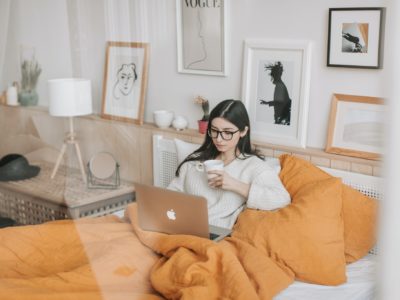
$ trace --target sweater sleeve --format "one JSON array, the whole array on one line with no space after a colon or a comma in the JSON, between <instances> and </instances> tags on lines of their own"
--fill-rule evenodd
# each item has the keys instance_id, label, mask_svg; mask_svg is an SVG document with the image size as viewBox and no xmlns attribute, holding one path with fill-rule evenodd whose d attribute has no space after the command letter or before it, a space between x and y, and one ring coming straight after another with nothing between
<instances>
[{"instance_id":1,"label":"sweater sleeve","mask_svg":"<svg viewBox=\"0 0 400 300\"><path fill-rule=\"evenodd\" d=\"M188 163L184 163L181 167L179 174L179 176L174 178L167 187L167 189L182 192L184 191L184 179L185 179L188 168Z\"/></svg>"},{"instance_id":2,"label":"sweater sleeve","mask_svg":"<svg viewBox=\"0 0 400 300\"><path fill-rule=\"evenodd\" d=\"M255 177L251 183L247 203L247 208L266 210L272 210L276 209L281 208L287 205L291 202L290 196L275 171L271 168L267 168Z\"/></svg>"}]
</instances>

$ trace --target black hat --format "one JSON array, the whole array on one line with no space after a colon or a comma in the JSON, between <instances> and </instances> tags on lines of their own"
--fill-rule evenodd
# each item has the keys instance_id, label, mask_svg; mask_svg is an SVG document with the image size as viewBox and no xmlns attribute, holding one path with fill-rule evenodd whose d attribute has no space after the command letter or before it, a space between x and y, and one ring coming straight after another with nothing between
<instances>
[{"instance_id":1,"label":"black hat","mask_svg":"<svg viewBox=\"0 0 400 300\"><path fill-rule=\"evenodd\" d=\"M19 154L9 154L5 156L0 160L0 181L13 181L26 179L37 176L40 171L40 167L36 166L29 165L28 160L23 156Z\"/></svg>"}]
</instances>

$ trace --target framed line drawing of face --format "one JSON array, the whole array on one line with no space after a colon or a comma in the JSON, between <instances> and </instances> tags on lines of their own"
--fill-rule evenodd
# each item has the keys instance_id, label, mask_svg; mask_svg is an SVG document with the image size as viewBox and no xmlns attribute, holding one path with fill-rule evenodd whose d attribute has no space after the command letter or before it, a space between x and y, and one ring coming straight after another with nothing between
<instances>
[{"instance_id":1,"label":"framed line drawing of face","mask_svg":"<svg viewBox=\"0 0 400 300\"><path fill-rule=\"evenodd\" d=\"M249 114L253 138L259 141L273 144L300 147L306 147L306 137L310 73L311 43L307 41L289 40L245 40L243 75L242 97Z\"/></svg>"},{"instance_id":2,"label":"framed line drawing of face","mask_svg":"<svg viewBox=\"0 0 400 300\"><path fill-rule=\"evenodd\" d=\"M107 45L105 70L103 88L103 99L101 117L108 119L119 120L139 124L143 124L144 106L145 96L147 85L148 55L149 44L145 43L113 42L108 42Z\"/></svg>"},{"instance_id":3,"label":"framed line drawing of face","mask_svg":"<svg viewBox=\"0 0 400 300\"><path fill-rule=\"evenodd\" d=\"M329 15L328 46L327 66L336 67L366 68L377 69L382 67L382 58L384 18L385 9L381 7L367 7L365 8L329 8Z\"/></svg>"},{"instance_id":4,"label":"framed line drawing of face","mask_svg":"<svg viewBox=\"0 0 400 300\"><path fill-rule=\"evenodd\" d=\"M227 76L227 56L226 52L227 38L227 5L228 1L222 0L176 0L177 22L177 43L178 65L178 72L183 73L223 76Z\"/></svg>"},{"instance_id":5,"label":"framed line drawing of face","mask_svg":"<svg viewBox=\"0 0 400 300\"><path fill-rule=\"evenodd\" d=\"M343 155L356 157L375 160L379 160L384 150L385 123L387 112L382 98L371 97L339 94L334 94L332 101L330 114L326 152Z\"/></svg>"}]
</instances>

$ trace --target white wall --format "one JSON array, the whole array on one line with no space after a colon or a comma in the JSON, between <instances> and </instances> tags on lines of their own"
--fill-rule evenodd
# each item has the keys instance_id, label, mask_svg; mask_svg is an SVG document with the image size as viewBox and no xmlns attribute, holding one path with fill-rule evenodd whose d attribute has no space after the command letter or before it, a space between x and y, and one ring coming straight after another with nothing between
<instances>
[{"instance_id":1,"label":"white wall","mask_svg":"<svg viewBox=\"0 0 400 300\"><path fill-rule=\"evenodd\" d=\"M40 84L44 83L47 78L65 76L72 74L91 78L93 82L93 90L96 112L100 111L106 40L150 42L151 46L149 76L145 113L145 121L152 121L152 112L157 109L169 109L188 118L190 127L196 128L196 120L202 116L201 108L193 103L193 98L200 94L209 99L212 106L224 99L231 98L240 99L241 95L243 59L243 40L250 38L266 38L305 39L313 42L312 65L307 146L321 148L325 148L328 118L332 93L340 93L373 96L387 96L384 86L386 70L369 70L326 67L328 12L329 7L363 7L367 4L362 0L333 0L329 1L313 0L230 0L229 23L230 27L229 60L230 74L226 77L181 74L177 72L176 23L175 0L89 0L85 1L73 0L14 0L11 9L16 18L11 21L9 43L14 44L7 53L8 58L20 42L30 42L37 46L37 56L43 67L44 71ZM385 6L389 0L369 0L367 6ZM47 94L42 85L39 90L41 98L40 103L45 106L47 102ZM15 63L7 63L5 68L15 75ZM41 23L32 22L40 15ZM384 67L390 62L384 60Z\"/></svg>"},{"instance_id":2,"label":"white wall","mask_svg":"<svg viewBox=\"0 0 400 300\"><path fill-rule=\"evenodd\" d=\"M39 94L39 105L47 105L47 80L51 78L62 77L69 77L72 75L71 52L65 0L12 0L10 4L10 9L8 34L3 75L1 79L1 86L5 86L14 81L20 81L21 76L20 67L20 49L21 45L27 46L35 48L35 56L42 69L42 73L39 78L37 90Z\"/></svg>"}]
</instances>

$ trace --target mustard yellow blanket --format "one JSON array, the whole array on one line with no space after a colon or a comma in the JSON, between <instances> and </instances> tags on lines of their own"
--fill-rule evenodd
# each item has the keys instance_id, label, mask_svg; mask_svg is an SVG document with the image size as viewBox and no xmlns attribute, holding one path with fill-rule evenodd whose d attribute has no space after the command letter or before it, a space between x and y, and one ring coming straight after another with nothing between
<instances>
[{"instance_id":1,"label":"mustard yellow blanket","mask_svg":"<svg viewBox=\"0 0 400 300\"><path fill-rule=\"evenodd\" d=\"M270 299L294 281L294 275L289 269L277 264L255 247L237 238L228 238L218 243L192 236L181 236L142 231L137 225L136 204L128 206L126 212L129 222L124 222L113 215L101 218L51 222L39 225L7 228L0 230L0 299L151 299L171 298L194 299Z\"/></svg>"}]
</instances>

